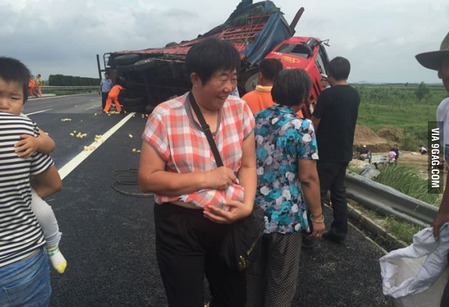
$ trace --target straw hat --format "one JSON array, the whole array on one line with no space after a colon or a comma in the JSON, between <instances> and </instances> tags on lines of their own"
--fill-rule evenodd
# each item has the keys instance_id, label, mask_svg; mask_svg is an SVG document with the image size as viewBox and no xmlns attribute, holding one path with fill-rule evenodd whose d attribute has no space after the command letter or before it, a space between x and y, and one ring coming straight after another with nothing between
<instances>
[{"instance_id":1,"label":"straw hat","mask_svg":"<svg viewBox=\"0 0 449 307\"><path fill-rule=\"evenodd\" d=\"M416 55L416 58L420 64L427 68L435 70L439 70L440 66L444 57L449 57L449 33L448 33L441 43L440 50L438 51L427 52Z\"/></svg>"}]
</instances>

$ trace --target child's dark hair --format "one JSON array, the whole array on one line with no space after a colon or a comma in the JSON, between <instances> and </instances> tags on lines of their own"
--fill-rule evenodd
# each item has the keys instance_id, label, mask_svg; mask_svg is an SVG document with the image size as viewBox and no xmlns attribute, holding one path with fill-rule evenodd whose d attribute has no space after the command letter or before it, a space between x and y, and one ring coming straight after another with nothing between
<instances>
[{"instance_id":1,"label":"child's dark hair","mask_svg":"<svg viewBox=\"0 0 449 307\"><path fill-rule=\"evenodd\" d=\"M311 80L308 74L304 70L300 69L289 69L281 71L275 80L271 93L273 101L280 105L291 106L301 105L309 95L311 88Z\"/></svg>"},{"instance_id":2,"label":"child's dark hair","mask_svg":"<svg viewBox=\"0 0 449 307\"><path fill-rule=\"evenodd\" d=\"M328 75L331 75L335 80L339 81L348 79L351 67L350 68L350 63L346 58L342 57L336 57L330 61L327 67Z\"/></svg>"},{"instance_id":3,"label":"child's dark hair","mask_svg":"<svg viewBox=\"0 0 449 307\"><path fill-rule=\"evenodd\" d=\"M28 85L31 75L29 70L23 63L16 59L7 57L0 57L0 77L6 82L17 82L22 86L23 90L23 94L24 102L26 102L28 98Z\"/></svg>"},{"instance_id":4,"label":"child's dark hair","mask_svg":"<svg viewBox=\"0 0 449 307\"><path fill-rule=\"evenodd\" d=\"M267 59L263 59L259 65L259 70L261 74L262 74L264 78L272 82L275 80L279 73L283 70L283 66L280 60L273 58L269 58Z\"/></svg>"},{"instance_id":5,"label":"child's dark hair","mask_svg":"<svg viewBox=\"0 0 449 307\"><path fill-rule=\"evenodd\" d=\"M186 66L188 74L195 73L199 76L203 84L208 82L214 73L219 69L228 70L238 69L240 65L240 55L233 45L226 41L215 38L207 38L192 46L188 52L186 58Z\"/></svg>"}]
</instances>

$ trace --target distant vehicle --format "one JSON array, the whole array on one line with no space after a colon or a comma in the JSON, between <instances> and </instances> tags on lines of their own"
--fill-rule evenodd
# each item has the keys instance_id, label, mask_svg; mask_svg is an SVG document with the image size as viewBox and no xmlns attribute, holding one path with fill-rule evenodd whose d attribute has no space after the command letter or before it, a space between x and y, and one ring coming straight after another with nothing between
<instances>
[{"instance_id":1,"label":"distant vehicle","mask_svg":"<svg viewBox=\"0 0 449 307\"><path fill-rule=\"evenodd\" d=\"M226 22L192 40L168 44L162 48L150 48L141 50L108 52L103 55L103 59L105 70L109 71L114 78L118 78L127 89L126 96L120 100L126 111L149 112L159 103L172 96L183 94L191 88L190 79L185 68L185 56L192 45L208 37L216 37L231 42L241 54L241 66L238 72L238 87L240 96L254 89L257 83L258 65L263 58L279 58L286 69L301 68L308 72L313 82L311 96L302 109L303 115L308 118L311 116L313 105L322 89L320 85L321 75L326 73L325 68L329 61L324 45L328 42L314 37L294 37L294 29L304 10L300 8L291 24L287 23L281 11L270 1L264 1L251 4L252 1L242 0Z\"/></svg>"}]
</instances>

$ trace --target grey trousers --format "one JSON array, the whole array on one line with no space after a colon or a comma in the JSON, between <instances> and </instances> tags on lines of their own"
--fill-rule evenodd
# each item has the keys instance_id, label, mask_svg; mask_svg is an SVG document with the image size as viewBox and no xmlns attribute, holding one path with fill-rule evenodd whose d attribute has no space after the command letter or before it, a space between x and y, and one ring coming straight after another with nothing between
<instances>
[{"instance_id":1,"label":"grey trousers","mask_svg":"<svg viewBox=\"0 0 449 307\"><path fill-rule=\"evenodd\" d=\"M261 253L255 262L247 271L247 307L290 307L295 294L298 278L299 265L302 237L301 233L282 234L278 233L265 234L262 239Z\"/></svg>"},{"instance_id":2,"label":"grey trousers","mask_svg":"<svg viewBox=\"0 0 449 307\"><path fill-rule=\"evenodd\" d=\"M60 239L62 234L59 230L59 226L51 206L48 203L38 196L36 192L32 188L32 193L31 208L37 219L43 231L46 242L47 241L46 245L48 249L49 248L59 244Z\"/></svg>"}]
</instances>

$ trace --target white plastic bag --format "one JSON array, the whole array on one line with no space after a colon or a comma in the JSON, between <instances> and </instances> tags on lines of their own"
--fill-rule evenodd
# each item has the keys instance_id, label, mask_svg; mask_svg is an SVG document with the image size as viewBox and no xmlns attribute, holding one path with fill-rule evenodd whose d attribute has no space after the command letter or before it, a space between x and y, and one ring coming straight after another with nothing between
<instances>
[{"instance_id":1,"label":"white plastic bag","mask_svg":"<svg viewBox=\"0 0 449 307\"><path fill-rule=\"evenodd\" d=\"M395 250L380 258L380 262L382 278L383 293L396 299L396 305L410 307L417 306L421 307L428 306L439 306L443 291L448 279L447 264L447 256L449 249L449 223L447 223L440 228L440 241L435 241L431 227L426 228L414 235L413 244L405 248Z\"/></svg>"}]
</instances>

